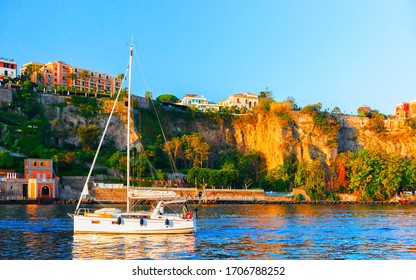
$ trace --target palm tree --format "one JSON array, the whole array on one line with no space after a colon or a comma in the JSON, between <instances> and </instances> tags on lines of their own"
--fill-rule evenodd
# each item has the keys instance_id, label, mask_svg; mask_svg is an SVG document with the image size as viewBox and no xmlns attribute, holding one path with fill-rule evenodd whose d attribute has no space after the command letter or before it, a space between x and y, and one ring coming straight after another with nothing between
<instances>
[{"instance_id":1,"label":"palm tree","mask_svg":"<svg viewBox=\"0 0 416 280\"><path fill-rule=\"evenodd\" d=\"M120 82L120 86L121 88L121 83L123 80L125 76L123 73L119 73L116 77L115 80ZM111 92L111 99L113 96L113 92Z\"/></svg>"},{"instance_id":2,"label":"palm tree","mask_svg":"<svg viewBox=\"0 0 416 280\"><path fill-rule=\"evenodd\" d=\"M152 92L150 91L146 91L144 97L150 99L152 99Z\"/></svg>"},{"instance_id":3,"label":"palm tree","mask_svg":"<svg viewBox=\"0 0 416 280\"><path fill-rule=\"evenodd\" d=\"M87 91L85 89L85 82L88 81L90 76L89 75L88 71L85 69L83 70L82 70L79 76L84 82L84 86L83 87L85 94L86 97ZM89 84L87 88L88 88L89 91Z\"/></svg>"},{"instance_id":4,"label":"palm tree","mask_svg":"<svg viewBox=\"0 0 416 280\"><path fill-rule=\"evenodd\" d=\"M24 71L25 75L30 79L33 73L33 65L35 64L30 64L26 66L25 65Z\"/></svg>"},{"instance_id":5,"label":"palm tree","mask_svg":"<svg viewBox=\"0 0 416 280\"><path fill-rule=\"evenodd\" d=\"M122 81L124 78L124 74L123 73L119 73L116 77L115 79L119 81Z\"/></svg>"},{"instance_id":6,"label":"palm tree","mask_svg":"<svg viewBox=\"0 0 416 280\"><path fill-rule=\"evenodd\" d=\"M35 76L35 82L38 83L41 78L42 69L42 65L33 63L31 63L25 67L25 73L32 81L32 76Z\"/></svg>"},{"instance_id":7,"label":"palm tree","mask_svg":"<svg viewBox=\"0 0 416 280\"><path fill-rule=\"evenodd\" d=\"M33 64L33 73L35 74L36 78L36 82L38 83L40 82L41 84L43 79L42 72L42 65L38 64Z\"/></svg>"},{"instance_id":8,"label":"palm tree","mask_svg":"<svg viewBox=\"0 0 416 280\"><path fill-rule=\"evenodd\" d=\"M75 87L74 83L77 78L77 74L73 72L68 72L66 75L67 81L68 79L69 84L71 84L72 88L73 91Z\"/></svg>"}]
</instances>

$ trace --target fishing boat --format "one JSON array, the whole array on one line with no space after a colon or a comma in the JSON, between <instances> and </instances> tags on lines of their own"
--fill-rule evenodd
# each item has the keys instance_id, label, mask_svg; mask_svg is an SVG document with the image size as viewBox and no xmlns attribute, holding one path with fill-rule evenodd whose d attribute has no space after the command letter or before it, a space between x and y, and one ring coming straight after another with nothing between
<instances>
[{"instance_id":1,"label":"fishing boat","mask_svg":"<svg viewBox=\"0 0 416 280\"><path fill-rule=\"evenodd\" d=\"M74 227L74 234L90 233L105 234L187 234L196 232L196 216L188 208L187 200L178 200L174 192L156 191L138 191L130 188L130 137L131 87L133 44L130 48L129 66L125 72L129 74L128 89L128 93L127 140L127 206L124 212L117 208L111 208L105 207L100 209L86 208L80 208L83 198L89 197L88 185L91 175L112 116L121 90L119 92L117 96L99 144L89 172L74 213L67 214L73 219ZM131 201L155 199L158 199L157 205L148 211L142 211L132 210Z\"/></svg>"}]
</instances>

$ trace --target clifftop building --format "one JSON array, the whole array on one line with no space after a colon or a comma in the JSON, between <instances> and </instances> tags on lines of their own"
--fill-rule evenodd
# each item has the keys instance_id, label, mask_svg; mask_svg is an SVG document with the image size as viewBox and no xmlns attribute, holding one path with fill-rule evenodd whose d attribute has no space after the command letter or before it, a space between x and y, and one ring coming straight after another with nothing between
<instances>
[{"instance_id":1,"label":"clifftop building","mask_svg":"<svg viewBox=\"0 0 416 280\"><path fill-rule=\"evenodd\" d=\"M16 78L17 74L17 63L13 60L15 59L9 59L1 57L0 58L0 81L1 81L8 77L11 78Z\"/></svg>"},{"instance_id":2,"label":"clifftop building","mask_svg":"<svg viewBox=\"0 0 416 280\"><path fill-rule=\"evenodd\" d=\"M179 104L185 106L194 107L201 111L219 111L223 107L233 108L237 109L246 108L250 110L258 105L259 99L258 95L248 92L243 93L239 93L231 95L225 100L220 101L215 104L208 101L204 96L200 96L196 94L187 94L184 96Z\"/></svg>"},{"instance_id":3,"label":"clifftop building","mask_svg":"<svg viewBox=\"0 0 416 280\"><path fill-rule=\"evenodd\" d=\"M221 106L217 104L211 103L203 96L195 95L197 94L186 94L182 99L180 103L179 104L184 106L193 107L201 111L208 111L210 110L215 111L219 111Z\"/></svg>"},{"instance_id":4,"label":"clifftop building","mask_svg":"<svg viewBox=\"0 0 416 280\"><path fill-rule=\"evenodd\" d=\"M109 74L72 66L62 61L55 61L44 64L33 62L26 63L20 70L21 75L26 74L30 75L32 82L45 85L49 89L55 88L57 86L62 86L70 90L78 90L84 92L102 93L113 94L119 91L122 82Z\"/></svg>"},{"instance_id":5,"label":"clifftop building","mask_svg":"<svg viewBox=\"0 0 416 280\"><path fill-rule=\"evenodd\" d=\"M416 99L411 100L413 101L406 102L402 102L396 105L395 110L395 118L399 119L416 118Z\"/></svg>"},{"instance_id":6,"label":"clifftop building","mask_svg":"<svg viewBox=\"0 0 416 280\"><path fill-rule=\"evenodd\" d=\"M248 92L244 93L239 93L231 95L225 100L223 100L217 103L225 107L235 107L240 109L244 107L251 109L258 105L259 99L258 95L251 93Z\"/></svg>"}]
</instances>

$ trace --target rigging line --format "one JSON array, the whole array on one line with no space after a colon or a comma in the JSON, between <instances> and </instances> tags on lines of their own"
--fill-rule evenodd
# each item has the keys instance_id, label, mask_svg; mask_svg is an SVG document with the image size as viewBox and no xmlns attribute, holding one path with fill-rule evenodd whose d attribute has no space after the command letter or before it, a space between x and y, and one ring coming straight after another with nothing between
<instances>
[{"instance_id":1,"label":"rigging line","mask_svg":"<svg viewBox=\"0 0 416 280\"><path fill-rule=\"evenodd\" d=\"M168 142L163 129L160 118L157 112L156 108L152 99L150 97L151 103L152 105L156 115L159 125L159 126L161 130L164 141L166 143ZM171 166L172 168L175 173L178 173L177 170L176 166L174 162L173 157L170 150L167 152Z\"/></svg>"},{"instance_id":2,"label":"rigging line","mask_svg":"<svg viewBox=\"0 0 416 280\"><path fill-rule=\"evenodd\" d=\"M84 195L88 194L88 184L97 159L108 128L111 119L116 107L118 98L119 98L120 94L121 93L123 84L126 78L127 71L130 71L129 67L127 67L124 77L123 81L122 81L114 103L111 112L109 116L103 133L101 138L96 152L92 163L86 180L81 194L81 197L83 193ZM78 202L76 207L75 212L77 212L80 206L82 199L80 198Z\"/></svg>"},{"instance_id":3,"label":"rigging line","mask_svg":"<svg viewBox=\"0 0 416 280\"><path fill-rule=\"evenodd\" d=\"M158 121L160 129L161 129L162 134L165 144L167 141L167 139L164 131L158 114L156 109L152 98L149 98L152 105ZM137 63L138 63L141 74L146 87L146 90L149 91L149 87L147 81L145 77L144 72L140 63L140 61L135 52L133 55L135 58ZM178 173L175 162L171 153L171 151L168 152L169 161L174 173Z\"/></svg>"},{"instance_id":4,"label":"rigging line","mask_svg":"<svg viewBox=\"0 0 416 280\"><path fill-rule=\"evenodd\" d=\"M143 70L139 59L135 52L133 55L135 58L140 70L143 80L145 84L146 90L149 91L149 87L147 81L145 77L144 72Z\"/></svg>"}]
</instances>

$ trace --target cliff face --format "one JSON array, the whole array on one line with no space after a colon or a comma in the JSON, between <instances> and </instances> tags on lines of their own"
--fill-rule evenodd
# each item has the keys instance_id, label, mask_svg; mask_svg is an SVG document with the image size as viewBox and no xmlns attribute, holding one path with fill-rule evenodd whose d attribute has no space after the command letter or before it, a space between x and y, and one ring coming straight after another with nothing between
<instances>
[{"instance_id":1,"label":"cliff face","mask_svg":"<svg viewBox=\"0 0 416 280\"><path fill-rule=\"evenodd\" d=\"M231 121L223 123L213 130L200 124L197 131L202 134L210 145L219 148L226 146L244 153L254 151L262 154L266 161L268 168L272 169L282 164L284 157L290 154L295 155L298 161L309 161L316 158L324 158L329 165L335 159L337 154L348 151L355 152L361 149L372 149L405 157L409 156L416 157L416 132L408 127L403 120L385 120L385 132L378 133L368 128L369 117L339 116L335 117L337 124L332 125L333 130L323 131L319 128L313 118L298 111L292 111L291 116L292 120L288 125L278 117L269 115L249 115L234 117Z\"/></svg>"},{"instance_id":2,"label":"cliff face","mask_svg":"<svg viewBox=\"0 0 416 280\"><path fill-rule=\"evenodd\" d=\"M65 106L65 98L60 96L48 95L42 95L42 102L44 105L46 115L50 123L55 136L55 141L59 146L64 142L78 146L79 146L80 142L77 131L80 126L85 126L89 124L92 124L104 130L111 109L105 103L102 112L93 112L92 117L83 117L78 113L78 109L74 106L70 104ZM117 149L121 150L125 149L127 136L126 131L127 116L120 113L115 115L109 125L106 140L113 140ZM132 141L137 140L137 135L133 132L131 136ZM121 111L119 107L117 111Z\"/></svg>"},{"instance_id":3,"label":"cliff face","mask_svg":"<svg viewBox=\"0 0 416 280\"><path fill-rule=\"evenodd\" d=\"M367 149L371 149L397 155L404 157L416 157L416 131L407 126L404 120L386 120L384 125L385 127L385 132L377 133L368 129L367 126L369 119L360 117L342 117L341 120L340 140L338 146L339 152L343 152L348 150L352 151L356 151L363 148Z\"/></svg>"},{"instance_id":4,"label":"cliff face","mask_svg":"<svg viewBox=\"0 0 416 280\"><path fill-rule=\"evenodd\" d=\"M312 117L297 112L293 112L292 117L292 122L288 124L275 117L260 115L256 118L254 117L249 121L242 119L233 122L233 127L236 146L237 150L244 152L255 151L261 153L264 157L269 170L275 168L282 164L284 157L291 154L295 155L298 161L308 161L315 158L322 157L329 163L336 157L337 151L337 146L332 144L331 140L334 136L323 133L317 128Z\"/></svg>"},{"instance_id":5,"label":"cliff face","mask_svg":"<svg viewBox=\"0 0 416 280\"><path fill-rule=\"evenodd\" d=\"M188 112L170 113L162 110L161 117L162 125L168 139L174 136L196 132L202 135L216 153L237 150L243 153L256 152L263 156L269 169L277 167L283 163L283 159L288 155L295 155L298 161L309 161L316 158L323 158L328 164L332 163L338 153L349 151L355 152L361 149L373 149L391 154L416 157L416 131L408 127L403 120L385 120L385 132L378 133L368 128L369 119L364 117L342 116L331 116L323 126L312 116L300 111L293 111L284 106L270 109L270 111L244 115L211 118L207 117L195 117L191 118ZM96 112L93 117L88 119L80 116L73 105L63 106L56 105L63 101L63 97L44 95L42 101L44 105L52 127L59 141L64 141L78 146L80 141L77 135L77 130L79 126L91 123L104 129L107 118L111 108L110 104L104 104L102 112ZM107 139L112 139L119 150L125 149L126 141L126 114L122 113L124 103L116 109L117 114L110 124ZM137 140L138 136L134 131L131 136L132 141ZM147 124L153 126L158 126L156 119Z\"/></svg>"}]
</instances>

